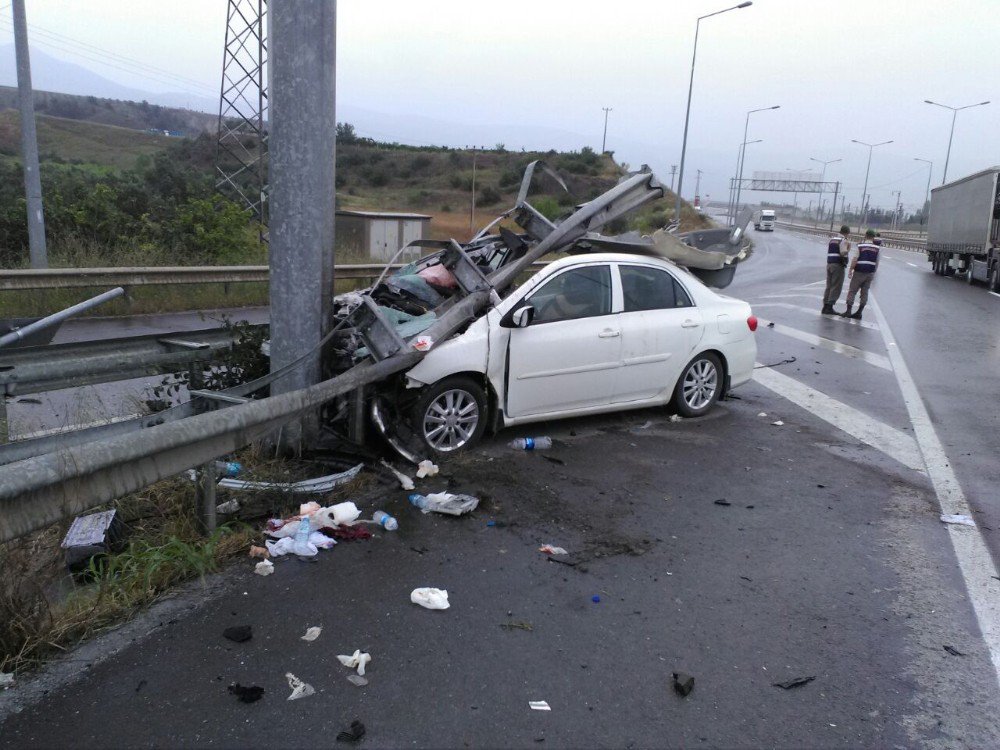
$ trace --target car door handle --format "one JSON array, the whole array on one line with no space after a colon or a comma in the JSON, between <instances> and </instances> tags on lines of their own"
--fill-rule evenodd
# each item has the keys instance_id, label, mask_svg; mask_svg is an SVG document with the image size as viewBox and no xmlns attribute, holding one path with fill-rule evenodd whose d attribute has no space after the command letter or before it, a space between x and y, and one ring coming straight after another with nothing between
<instances>
[{"instance_id":1,"label":"car door handle","mask_svg":"<svg viewBox=\"0 0 1000 750\"><path fill-rule=\"evenodd\" d=\"M687 319L682 323L682 327L687 328L695 328L700 326L700 322L691 319Z\"/></svg>"},{"instance_id":2,"label":"car door handle","mask_svg":"<svg viewBox=\"0 0 1000 750\"><path fill-rule=\"evenodd\" d=\"M617 337L621 335L620 330L616 330L606 329L598 334L600 338L608 338Z\"/></svg>"}]
</instances>

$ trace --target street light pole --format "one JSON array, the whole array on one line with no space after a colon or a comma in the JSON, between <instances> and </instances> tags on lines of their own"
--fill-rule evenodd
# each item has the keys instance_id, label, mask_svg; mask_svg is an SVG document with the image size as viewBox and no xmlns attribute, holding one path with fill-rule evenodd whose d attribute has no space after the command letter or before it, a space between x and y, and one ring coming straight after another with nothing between
<instances>
[{"instance_id":1,"label":"street light pole","mask_svg":"<svg viewBox=\"0 0 1000 750\"><path fill-rule=\"evenodd\" d=\"M690 76L682 144L682 149L676 193L675 220L680 221L682 188L685 160L691 102L693 87L693 80L695 68L698 37L701 20L733 10L752 6L752 1L748 0L735 6L702 16L697 18Z\"/></svg>"},{"instance_id":2,"label":"street light pole","mask_svg":"<svg viewBox=\"0 0 1000 750\"><path fill-rule=\"evenodd\" d=\"M732 210L735 203L736 187L736 181L739 170L740 160L744 149L746 145L762 142L763 139L756 139L748 142L743 142L738 145L738 150L736 163L734 167L734 176L732 180L729 203L727 210L727 219L730 226L736 221Z\"/></svg>"},{"instance_id":3,"label":"street light pole","mask_svg":"<svg viewBox=\"0 0 1000 750\"><path fill-rule=\"evenodd\" d=\"M861 212L859 227L859 232L862 230L867 220L868 207L867 200L867 190L873 148L894 142L891 140L874 144L871 144L854 139L851 139L852 142L869 147L869 152L864 187L862 195Z\"/></svg>"},{"instance_id":4,"label":"street light pole","mask_svg":"<svg viewBox=\"0 0 1000 750\"><path fill-rule=\"evenodd\" d=\"M989 100L959 107L953 107L925 99L925 103L944 108L952 111L953 115L946 158L942 180L943 185L946 181L950 157L950 153L952 145L956 118L958 111L973 107L983 106L989 104Z\"/></svg>"},{"instance_id":5,"label":"street light pole","mask_svg":"<svg viewBox=\"0 0 1000 750\"><path fill-rule=\"evenodd\" d=\"M925 194L925 201L921 209L922 221L922 225L926 226L928 218L926 214L929 209L929 196L933 167L933 161L915 157L914 160L926 163L929 165L928 179ZM924 233L926 233L926 228L923 228Z\"/></svg>"},{"instance_id":6,"label":"street light pole","mask_svg":"<svg viewBox=\"0 0 1000 750\"><path fill-rule=\"evenodd\" d=\"M737 182L737 188L736 199L734 207L733 221L735 221L739 213L739 207L741 195L742 179L743 170L745 162L745 146L742 151ZM747 140L749 119L750 115L756 112L779 109L781 105L773 105L775 106L761 108L748 111L746 116L743 142L745 144Z\"/></svg>"},{"instance_id":7,"label":"street light pole","mask_svg":"<svg viewBox=\"0 0 1000 750\"><path fill-rule=\"evenodd\" d=\"M819 195L821 203L822 201L825 178L825 172L827 165L842 161L842 158L827 161L823 161L812 157L808 157L813 161L823 164L823 168L821 178ZM814 227L817 225L815 222Z\"/></svg>"},{"instance_id":8,"label":"street light pole","mask_svg":"<svg viewBox=\"0 0 1000 750\"><path fill-rule=\"evenodd\" d=\"M606 153L606 141L608 118L608 114L614 108L604 107L603 110L605 114L604 121L604 130L602 140L602 145L601 154Z\"/></svg>"}]
</instances>

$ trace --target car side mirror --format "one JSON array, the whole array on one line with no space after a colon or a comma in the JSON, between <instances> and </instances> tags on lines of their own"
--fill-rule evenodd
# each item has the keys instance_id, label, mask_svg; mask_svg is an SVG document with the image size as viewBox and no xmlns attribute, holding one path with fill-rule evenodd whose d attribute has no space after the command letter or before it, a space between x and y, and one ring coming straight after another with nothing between
<instances>
[{"instance_id":1,"label":"car side mirror","mask_svg":"<svg viewBox=\"0 0 1000 750\"><path fill-rule=\"evenodd\" d=\"M534 307L531 305L525 305L511 311L504 316L500 323L501 327L510 328L526 328L531 324L534 314Z\"/></svg>"}]
</instances>

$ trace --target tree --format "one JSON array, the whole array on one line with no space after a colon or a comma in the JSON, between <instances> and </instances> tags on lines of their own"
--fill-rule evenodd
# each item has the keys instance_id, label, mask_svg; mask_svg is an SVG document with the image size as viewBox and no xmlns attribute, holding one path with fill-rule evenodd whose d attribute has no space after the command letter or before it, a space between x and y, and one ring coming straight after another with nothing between
<instances>
[{"instance_id":1,"label":"tree","mask_svg":"<svg viewBox=\"0 0 1000 750\"><path fill-rule=\"evenodd\" d=\"M354 126L349 123L336 123L336 139L338 143L344 145L357 143L358 138Z\"/></svg>"}]
</instances>

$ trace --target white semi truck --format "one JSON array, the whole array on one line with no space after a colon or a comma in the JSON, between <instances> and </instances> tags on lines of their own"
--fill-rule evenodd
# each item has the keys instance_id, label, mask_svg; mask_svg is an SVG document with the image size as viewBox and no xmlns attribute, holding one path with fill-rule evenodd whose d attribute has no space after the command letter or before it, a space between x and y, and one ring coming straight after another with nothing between
<instances>
[{"instance_id":1,"label":"white semi truck","mask_svg":"<svg viewBox=\"0 0 1000 750\"><path fill-rule=\"evenodd\" d=\"M1000 167L993 167L932 189L928 226L927 247L928 259L937 275L965 274L970 284L977 280L987 283L992 292L1000 292L1000 178Z\"/></svg>"}]
</instances>

